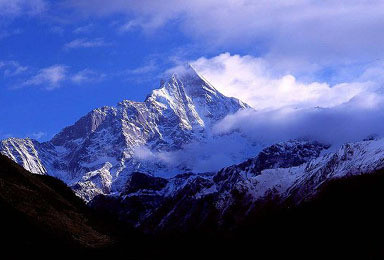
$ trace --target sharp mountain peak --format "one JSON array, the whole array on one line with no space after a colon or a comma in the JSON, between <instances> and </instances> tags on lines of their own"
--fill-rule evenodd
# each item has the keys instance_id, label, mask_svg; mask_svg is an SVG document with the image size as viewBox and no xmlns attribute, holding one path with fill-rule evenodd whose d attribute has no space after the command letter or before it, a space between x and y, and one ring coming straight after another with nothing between
<instances>
[{"instance_id":1,"label":"sharp mountain peak","mask_svg":"<svg viewBox=\"0 0 384 260\"><path fill-rule=\"evenodd\" d=\"M177 73L173 74L156 89L142 102L124 100L115 107L102 107L93 110L70 126L66 127L49 141L44 143L31 142L26 139L22 139L17 142L3 141L0 147L0 151L34 173L47 174L57 177L76 189L77 194L86 200L91 200L96 194L107 194L121 190L130 174L135 171L141 171L153 174L175 174L188 167L184 161L180 162L169 163L137 153L138 148L143 147L156 153L161 152L177 152L190 143L209 142L211 136L210 129L217 122L225 117L249 106L237 99L225 96L218 91L191 66L187 65L184 69ZM111 167L104 167L108 163Z\"/></svg>"}]
</instances>

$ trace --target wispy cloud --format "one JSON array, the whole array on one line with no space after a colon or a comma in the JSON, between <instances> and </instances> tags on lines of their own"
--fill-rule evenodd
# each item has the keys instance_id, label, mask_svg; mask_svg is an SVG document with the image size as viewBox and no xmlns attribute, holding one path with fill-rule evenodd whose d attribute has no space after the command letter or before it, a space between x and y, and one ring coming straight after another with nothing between
<instances>
[{"instance_id":1,"label":"wispy cloud","mask_svg":"<svg viewBox=\"0 0 384 260\"><path fill-rule=\"evenodd\" d=\"M92 39L78 38L80 39L76 39L66 44L65 44L64 48L66 49L85 48L90 48L101 47L106 46L111 44L105 42L104 39L100 38Z\"/></svg>"},{"instance_id":2,"label":"wispy cloud","mask_svg":"<svg viewBox=\"0 0 384 260\"><path fill-rule=\"evenodd\" d=\"M164 165L170 167L171 169L175 167L181 167L185 170L189 171L198 172L216 171L222 168L222 167L241 162L248 158L253 157L262 146L251 142L245 136L238 133L235 133L231 135L225 135L227 134L212 136L202 143L197 141L186 144L179 150L170 152L164 151L152 151L146 147L137 147L134 152L133 157L140 160L146 161L150 163ZM172 173L179 174L180 172L180 168ZM171 171L166 173L172 174Z\"/></svg>"},{"instance_id":3,"label":"wispy cloud","mask_svg":"<svg viewBox=\"0 0 384 260\"><path fill-rule=\"evenodd\" d=\"M149 63L143 66L132 69L129 69L125 71L128 74L132 74L136 75L143 74L155 71L157 67L156 68L156 64L154 60L151 60Z\"/></svg>"},{"instance_id":4,"label":"wispy cloud","mask_svg":"<svg viewBox=\"0 0 384 260\"><path fill-rule=\"evenodd\" d=\"M27 68L29 67L20 65L19 62L11 60L12 61L0 61L0 71L4 71L3 72L4 77L11 77L16 76L25 72L29 69Z\"/></svg>"},{"instance_id":5,"label":"wispy cloud","mask_svg":"<svg viewBox=\"0 0 384 260\"><path fill-rule=\"evenodd\" d=\"M384 2L380 0L367 1L355 0L333 1L322 1L302 0L296 1L262 0L257 1L251 0L234 1L230 0L197 0L193 1L163 0L153 1L149 0L133 1L112 0L107 2L98 0L67 0L67 4L73 9L89 15L102 16L123 14L129 22L119 28L120 31L128 31L137 27L147 30L154 30L172 23L176 25L178 29L204 46L214 49L216 47L226 48L230 47L254 49L265 56L278 60L288 68L292 66L306 66L316 64L321 66L347 63L384 57L384 33L382 26L384 19Z\"/></svg>"},{"instance_id":6,"label":"wispy cloud","mask_svg":"<svg viewBox=\"0 0 384 260\"><path fill-rule=\"evenodd\" d=\"M136 20L132 20L125 23L119 27L119 31L122 32L126 32L130 31L135 28L140 27L140 23Z\"/></svg>"},{"instance_id":7,"label":"wispy cloud","mask_svg":"<svg viewBox=\"0 0 384 260\"><path fill-rule=\"evenodd\" d=\"M87 83L96 82L102 81L107 75L103 73L99 73L87 68L79 71L73 71L70 66L57 64L55 65L41 69L35 72L35 74L21 82L20 84L16 84L14 88L20 88L28 86L39 86L47 90L52 90L57 89L65 85L69 85L74 84L78 85ZM2 64L0 61L0 71Z\"/></svg>"},{"instance_id":8,"label":"wispy cloud","mask_svg":"<svg viewBox=\"0 0 384 260\"><path fill-rule=\"evenodd\" d=\"M39 14L45 11L48 7L48 2L44 0L0 0L0 16L11 17L25 15L31 15L31 16Z\"/></svg>"},{"instance_id":9,"label":"wispy cloud","mask_svg":"<svg viewBox=\"0 0 384 260\"><path fill-rule=\"evenodd\" d=\"M78 34L89 33L92 29L94 25L92 24L87 24L89 25L80 26L74 29L73 32L73 33Z\"/></svg>"},{"instance_id":10,"label":"wispy cloud","mask_svg":"<svg viewBox=\"0 0 384 260\"><path fill-rule=\"evenodd\" d=\"M35 75L31 78L23 82L22 86L39 85L44 85L44 89L50 90L58 88L63 81L67 79L67 73L68 67L63 65L55 65L42 69Z\"/></svg>"},{"instance_id":11,"label":"wispy cloud","mask_svg":"<svg viewBox=\"0 0 384 260\"><path fill-rule=\"evenodd\" d=\"M94 82L101 81L106 75L102 73L102 74L97 73L89 69L85 69L83 70L78 72L71 76L71 81L77 84L80 84L88 82Z\"/></svg>"}]
</instances>

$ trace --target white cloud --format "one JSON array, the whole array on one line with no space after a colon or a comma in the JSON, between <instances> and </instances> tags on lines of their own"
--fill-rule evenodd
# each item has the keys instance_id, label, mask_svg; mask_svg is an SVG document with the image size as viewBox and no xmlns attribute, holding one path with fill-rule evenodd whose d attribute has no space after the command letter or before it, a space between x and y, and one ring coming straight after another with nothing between
<instances>
[{"instance_id":1,"label":"white cloud","mask_svg":"<svg viewBox=\"0 0 384 260\"><path fill-rule=\"evenodd\" d=\"M154 60L150 60L148 63L142 66L138 67L134 69L129 69L125 71L128 74L134 74L138 75L139 74L143 74L147 73L152 72L157 69L156 62Z\"/></svg>"},{"instance_id":2,"label":"white cloud","mask_svg":"<svg viewBox=\"0 0 384 260\"><path fill-rule=\"evenodd\" d=\"M36 75L31 78L27 80L22 84L23 86L36 85L44 85L45 88L49 90L54 89L60 87L60 83L67 79L67 66L59 65L54 65L40 70Z\"/></svg>"},{"instance_id":3,"label":"white cloud","mask_svg":"<svg viewBox=\"0 0 384 260\"><path fill-rule=\"evenodd\" d=\"M136 159L141 160L153 161L153 160L162 162L163 163L167 164L171 164L174 162L173 158L172 153L164 152L154 152L144 146L140 146L135 149L133 157Z\"/></svg>"},{"instance_id":4,"label":"white cloud","mask_svg":"<svg viewBox=\"0 0 384 260\"><path fill-rule=\"evenodd\" d=\"M229 53L225 53L209 59L205 58L201 58L191 63L201 74L221 92L226 95L238 98L247 103L256 109L276 109L288 106L296 108L314 107L318 106L325 107L332 107L347 102L357 95L367 92L375 91L378 87L378 84L374 83L366 76L354 82L341 83L334 85L330 85L324 82L313 82L305 83L298 81L292 74L285 74L274 70L274 66L265 59L249 56L230 55ZM374 70L372 74L378 75L380 73Z\"/></svg>"},{"instance_id":5,"label":"white cloud","mask_svg":"<svg viewBox=\"0 0 384 260\"><path fill-rule=\"evenodd\" d=\"M16 76L25 72L29 69L27 68L29 67L20 65L17 61L9 60L11 61L0 61L0 71L3 71L3 75L6 77L11 77Z\"/></svg>"},{"instance_id":6,"label":"white cloud","mask_svg":"<svg viewBox=\"0 0 384 260\"><path fill-rule=\"evenodd\" d=\"M105 76L105 74L99 74L89 69L85 69L78 72L71 76L71 81L77 84L79 84L87 82L93 82L102 80Z\"/></svg>"},{"instance_id":7,"label":"white cloud","mask_svg":"<svg viewBox=\"0 0 384 260\"><path fill-rule=\"evenodd\" d=\"M378 61L362 68L351 80L333 85L315 82L303 83L296 80L293 75L283 73L274 67L272 63L266 59L249 56L232 55L225 53L209 59L201 58L192 62L199 72L220 91L227 95L239 98L247 102L257 110L244 110L232 115L227 116L214 127L214 133L220 135L239 131L251 141L266 144L270 144L291 139L301 138L312 139L333 144L339 144L351 141L358 141L371 135L384 136L384 127L381 123L384 119L384 65L383 61Z\"/></svg>"},{"instance_id":8,"label":"white cloud","mask_svg":"<svg viewBox=\"0 0 384 260\"><path fill-rule=\"evenodd\" d=\"M89 33L92 29L94 25L92 24L88 24L83 26L78 27L72 31L74 32L72 33L78 34Z\"/></svg>"},{"instance_id":9,"label":"white cloud","mask_svg":"<svg viewBox=\"0 0 384 260\"><path fill-rule=\"evenodd\" d=\"M80 39L76 39L66 44L65 44L64 48L66 49L83 48L89 48L100 47L110 45L101 38L94 39L90 39L78 38Z\"/></svg>"},{"instance_id":10,"label":"white cloud","mask_svg":"<svg viewBox=\"0 0 384 260\"><path fill-rule=\"evenodd\" d=\"M162 0L153 1L149 0L136 1L132 0L112 0L107 2L98 0L68 0L67 4L71 7L84 13L99 16L104 15L121 14L125 15L129 21L124 28L129 29L138 26L146 30L153 30L171 22L179 26L182 31L206 46L217 47L247 47L289 66L298 66L302 64L318 65L341 64L384 57L384 32L381 27L384 22L384 1L380 0L365 1L357 0L331 1L295 0L282 1L278 0L196 0L192 1Z\"/></svg>"},{"instance_id":11,"label":"white cloud","mask_svg":"<svg viewBox=\"0 0 384 260\"><path fill-rule=\"evenodd\" d=\"M120 25L119 31L122 32L127 32L137 27L140 27L140 23L138 21L132 20L130 21L129 21L121 26Z\"/></svg>"},{"instance_id":12,"label":"white cloud","mask_svg":"<svg viewBox=\"0 0 384 260\"><path fill-rule=\"evenodd\" d=\"M220 91L227 95L239 98L247 102L256 109L243 110L228 116L214 126L213 134L222 138L229 133L238 133L248 141L244 143L235 142L229 146L234 151L239 151L244 154L244 148L249 143L265 145L297 138L312 139L332 144L340 144L345 142L361 140L371 135L378 135L384 137L384 127L381 123L384 119L384 93L383 89L384 77L384 63L381 61L370 64L348 81L332 85L327 83L312 82L304 83L297 80L293 75L283 73L266 59L247 56L232 55L225 53L209 59L203 58L190 62L198 71ZM195 158L199 153L185 146L180 153L189 158ZM205 150L223 151L216 142L205 146ZM167 72L183 73L183 66L177 66ZM208 156L207 166L216 160ZM223 157L216 163L230 162ZM178 156L175 161L182 161Z\"/></svg>"},{"instance_id":13,"label":"white cloud","mask_svg":"<svg viewBox=\"0 0 384 260\"><path fill-rule=\"evenodd\" d=\"M229 116L228 116L214 127L215 134L224 134L239 131L251 140L266 144L270 144L291 139L303 138L338 145L346 142L359 141L372 135L384 136L384 127L381 123L384 119L384 97L373 94L363 94L356 97L344 104L329 108L304 108L300 109L284 108L268 111L245 110Z\"/></svg>"},{"instance_id":14,"label":"white cloud","mask_svg":"<svg viewBox=\"0 0 384 260\"><path fill-rule=\"evenodd\" d=\"M179 150L170 152L162 151L152 151L144 146L137 147L134 152L134 158L147 163L160 164L169 167L169 172L167 169L167 175L174 173L175 174L179 174L182 170L175 168L180 166L185 171L201 172L216 171L224 167L235 163L239 163L255 155L261 148L261 146L251 142L250 140L239 134L230 135L224 135L212 136L204 142L198 141L186 144Z\"/></svg>"},{"instance_id":15,"label":"white cloud","mask_svg":"<svg viewBox=\"0 0 384 260\"><path fill-rule=\"evenodd\" d=\"M98 73L92 70L87 68L79 71L73 71L69 66L56 64L46 68L35 70L35 74L24 80L20 84L16 84L13 88L20 88L28 86L40 86L47 90L51 90L59 88L66 84L68 85L73 84L79 85L84 83L97 82L102 80L107 76L103 73ZM4 69L4 75L9 77L18 75L27 70L27 67L23 67L14 62L18 67L13 68L13 70L9 70L8 74L6 74L8 70L3 68L7 68L8 64L12 64L14 63L0 61L0 71ZM26 75L19 75L24 77L32 73L30 72L34 70L29 68L28 73L23 73Z\"/></svg>"}]
</instances>

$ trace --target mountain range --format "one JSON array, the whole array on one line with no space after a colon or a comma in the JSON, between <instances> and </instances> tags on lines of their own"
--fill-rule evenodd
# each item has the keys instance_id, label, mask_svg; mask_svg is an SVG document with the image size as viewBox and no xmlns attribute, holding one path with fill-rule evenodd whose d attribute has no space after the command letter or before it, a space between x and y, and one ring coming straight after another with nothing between
<instances>
[{"instance_id":1,"label":"mountain range","mask_svg":"<svg viewBox=\"0 0 384 260\"><path fill-rule=\"evenodd\" d=\"M173 152L180 151L186 144L212 142L211 127L227 115L250 107L237 99L226 97L220 93L190 66L179 77L175 74L166 82L161 82L161 87L155 90L142 102L124 100L115 107L102 107L92 111L80 119L73 125L65 128L48 142L40 143L36 140L12 138L2 141L0 148L1 153L9 157L33 173L40 174L46 174L59 178L75 189L77 194L88 202L98 194L120 193L131 173L139 170L150 174L166 176L190 170L188 163L190 159L170 162L165 157ZM240 159L246 159L243 154ZM203 152L200 159L203 159Z\"/></svg>"},{"instance_id":2,"label":"mountain range","mask_svg":"<svg viewBox=\"0 0 384 260\"><path fill-rule=\"evenodd\" d=\"M162 227L151 231L148 235L114 217L116 212L122 213L127 221L127 209L140 215L144 206L151 206L150 201L157 202L151 196L145 197L142 191L135 201L132 195L130 207L126 207L128 200L116 201L113 197L100 195L94 199L90 208L62 182L50 176L33 174L27 171L5 156L0 155L0 205L1 253L19 257L51 258L56 255L67 258L93 258L122 257L130 259L207 259L217 258L222 259L244 258L252 256L259 258L278 259L289 257L296 259L318 258L337 259L382 259L384 253L380 237L384 230L382 223L384 208L383 191L384 175L381 169L370 174L356 175L332 180L323 185L312 199L295 206L283 207L269 200L249 210L249 203L240 196L233 197L238 201L232 205L221 218L220 225L226 224L225 229L218 230L214 229L219 212L211 204L216 196L206 197L198 201L188 196L186 188L179 196L162 200L160 210L154 213L152 220L141 221L141 227ZM164 179L133 172L126 194L131 194L144 188L158 190L167 183ZM158 221L168 208L176 205L175 210L180 213L188 212L191 214L172 214L159 226ZM231 228L235 220L239 223L236 228ZM133 213L129 219L136 219ZM108 215L108 209L114 211Z\"/></svg>"},{"instance_id":3,"label":"mountain range","mask_svg":"<svg viewBox=\"0 0 384 260\"><path fill-rule=\"evenodd\" d=\"M219 230L236 227L246 216L254 214L270 202L281 207L297 206L315 197L324 185L333 180L355 175L368 174L384 168L384 139L372 138L338 146L326 144L313 140L289 140L271 145L250 142L239 130L224 135L215 133L214 126L227 116L251 107L238 99L224 96L190 66L181 73L170 76L142 102L124 100L115 107L102 107L92 111L56 135L49 141L41 143L31 139L11 138L1 141L0 152L34 174L53 176L65 182L76 194L93 208L115 215L121 220L147 232L160 232L174 230L187 230L197 226L209 226ZM205 165L220 152L206 149L211 144L229 141L244 144L242 149L231 152L231 147L225 148L230 151L219 166L195 168L196 164ZM194 149L195 153L190 153L189 147Z\"/></svg>"},{"instance_id":4,"label":"mountain range","mask_svg":"<svg viewBox=\"0 0 384 260\"><path fill-rule=\"evenodd\" d=\"M341 227L345 244L362 240L356 234L346 235L356 228L371 242L371 231L364 233L363 223L373 220L369 230L382 230L379 218L384 164L384 139L372 137L356 142L334 145L308 139L287 140L274 144L255 143L239 130L222 135L214 131L215 126L228 116L251 107L238 99L224 96L190 66L181 73L170 76L142 102L124 100L115 107L104 107L95 109L53 137L50 141L42 142L27 138L9 138L0 142L0 203L7 239L14 244L19 240L28 245L39 248L43 245L66 245L85 248L100 248L117 249L126 254L126 245L135 245L135 254L142 255L142 248L149 246L168 253L168 245L172 244L171 250L176 259L183 249L199 240L199 247L208 247L212 254L225 243L235 256L242 254L238 248L253 247L252 240L271 250L276 246L269 243L275 233L286 242L275 242L281 249L294 246L293 241L287 242L292 233L299 233L320 243L317 236ZM363 247L362 256L366 256L365 250L373 250L374 255L384 255L379 246L373 242ZM299 241L305 244L307 249L317 247L301 237ZM144 233L157 238L143 240ZM217 234L223 235L213 244L211 234L217 239ZM221 240L229 234L232 240ZM340 242L328 237L327 241ZM33 233L39 237L34 242ZM232 144L242 147L236 150ZM124 227L125 232L117 231Z\"/></svg>"}]
</instances>

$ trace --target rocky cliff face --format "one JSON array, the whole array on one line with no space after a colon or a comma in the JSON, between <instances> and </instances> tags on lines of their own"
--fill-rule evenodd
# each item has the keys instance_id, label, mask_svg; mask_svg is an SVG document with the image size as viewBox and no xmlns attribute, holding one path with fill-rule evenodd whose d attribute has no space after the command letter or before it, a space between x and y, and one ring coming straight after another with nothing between
<instances>
[{"instance_id":1,"label":"rocky cliff face","mask_svg":"<svg viewBox=\"0 0 384 260\"><path fill-rule=\"evenodd\" d=\"M245 139L236 131L225 137L215 135L211 128L223 118L242 109L252 109L235 98L225 97L190 67L186 72L180 75L174 75L146 98L144 102L122 101L115 107L105 107L93 110L73 125L65 128L50 141L42 143L29 139L8 138L0 143L0 152L33 173L51 175L64 181L84 200L95 207L116 213L124 220L144 229L155 230L187 228L199 225L230 226L261 207L269 201L279 204L297 204L314 196L322 185L333 179L346 176L370 173L384 168L384 139L373 139L334 147L314 141L292 140L272 145L261 150ZM206 155L205 144L219 142L222 137L240 143L245 147L234 156L230 150L228 159L221 169L199 173L191 171L188 161L196 162L203 161ZM195 144L197 158L169 159L175 152L183 153L185 146ZM208 151L214 156L220 151Z\"/></svg>"},{"instance_id":2,"label":"rocky cliff face","mask_svg":"<svg viewBox=\"0 0 384 260\"><path fill-rule=\"evenodd\" d=\"M65 128L48 142L42 143L33 140L11 138L2 141L0 148L1 153L11 158L29 171L39 174L46 174L57 177L73 187L77 194L87 201L91 200L96 194L108 194L112 192L120 193L132 172L140 171L156 175L165 175L185 171L188 167L182 162L169 162L156 154L178 151L185 145L192 142L204 142L212 136L210 132L211 126L225 117L249 106L234 98L226 97L220 93L190 66L185 72L180 75L173 74L167 82L163 82L160 88L153 91L144 102L137 102L125 100L121 102L115 107L105 107L93 110L73 125Z\"/></svg>"},{"instance_id":3,"label":"rocky cliff face","mask_svg":"<svg viewBox=\"0 0 384 260\"><path fill-rule=\"evenodd\" d=\"M368 174L384 168L384 139L379 139L346 144L337 149L331 149L327 146L316 142L302 141L292 141L284 142L264 148L255 158L250 159L243 163L224 168L216 173L204 174L181 174L169 179L156 178L140 173L135 173L134 177L127 183L125 191L119 196L98 196L92 201L91 205L96 208L117 213L122 220L129 222L148 231L160 231L192 230L196 228L204 229L205 227L223 229L233 228L248 216L263 211L265 205L271 203L282 206L297 205L304 201L309 200L319 191L322 186L332 180L353 175Z\"/></svg>"}]
</instances>

